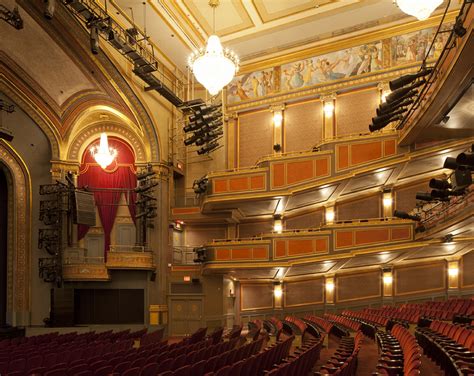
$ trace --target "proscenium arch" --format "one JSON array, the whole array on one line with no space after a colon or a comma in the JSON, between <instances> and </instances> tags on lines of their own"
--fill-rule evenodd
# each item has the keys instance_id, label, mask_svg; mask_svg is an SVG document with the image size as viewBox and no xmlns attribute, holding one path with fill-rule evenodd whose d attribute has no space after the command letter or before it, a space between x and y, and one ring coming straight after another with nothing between
<instances>
[{"instance_id":1,"label":"proscenium arch","mask_svg":"<svg viewBox=\"0 0 474 376\"><path fill-rule=\"evenodd\" d=\"M106 121L92 124L83 128L69 144L67 159L78 163L79 164L85 149L91 142L99 138L102 132L106 132L108 136L114 136L123 140L131 146L134 152L136 159L136 163L145 163L151 160L150 149L145 147L141 137L125 125L114 122Z\"/></svg>"},{"instance_id":2,"label":"proscenium arch","mask_svg":"<svg viewBox=\"0 0 474 376\"><path fill-rule=\"evenodd\" d=\"M31 177L26 165L17 152L6 142L0 139L0 167L6 172L9 189L8 206L14 215L9 215L8 224L8 253L7 258L8 262L7 271L7 311L12 313L12 325L29 325L29 313L31 304L30 287L31 265L31 208Z\"/></svg>"}]
</instances>

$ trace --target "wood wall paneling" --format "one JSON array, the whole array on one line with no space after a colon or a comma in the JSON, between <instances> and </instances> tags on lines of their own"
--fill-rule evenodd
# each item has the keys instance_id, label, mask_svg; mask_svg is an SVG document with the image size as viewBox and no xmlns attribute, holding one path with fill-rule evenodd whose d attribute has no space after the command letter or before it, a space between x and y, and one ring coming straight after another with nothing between
<instances>
[{"instance_id":1,"label":"wood wall paneling","mask_svg":"<svg viewBox=\"0 0 474 376\"><path fill-rule=\"evenodd\" d=\"M344 95L338 96L336 100L336 132L337 136L341 136L358 133L367 133L369 124L371 123L371 118L375 116L376 110L379 104L379 93L377 88L373 88L369 90L357 91Z\"/></svg>"},{"instance_id":2,"label":"wood wall paneling","mask_svg":"<svg viewBox=\"0 0 474 376\"><path fill-rule=\"evenodd\" d=\"M336 205L336 220L349 220L358 219L377 218L381 217L381 196L378 194L361 199L339 204Z\"/></svg>"},{"instance_id":3,"label":"wood wall paneling","mask_svg":"<svg viewBox=\"0 0 474 376\"><path fill-rule=\"evenodd\" d=\"M418 294L430 292L442 291L446 289L446 262L434 262L429 264L409 266L399 267L394 269L395 296L400 296L414 294Z\"/></svg>"},{"instance_id":4,"label":"wood wall paneling","mask_svg":"<svg viewBox=\"0 0 474 376\"><path fill-rule=\"evenodd\" d=\"M425 182L405 187L395 188L395 197L394 208L398 210L403 211L410 212L415 208L416 204L416 192L430 192L432 188L429 188L429 181L425 181Z\"/></svg>"},{"instance_id":5,"label":"wood wall paneling","mask_svg":"<svg viewBox=\"0 0 474 376\"><path fill-rule=\"evenodd\" d=\"M467 287L473 287L474 285L474 251L471 251L463 256L461 260L461 286L462 288Z\"/></svg>"},{"instance_id":6,"label":"wood wall paneling","mask_svg":"<svg viewBox=\"0 0 474 376\"><path fill-rule=\"evenodd\" d=\"M243 167L254 166L259 158L273 153L273 128L272 115L270 111L261 111L246 114L242 114L239 118L239 133L238 140L239 162L239 167Z\"/></svg>"},{"instance_id":7,"label":"wood wall paneling","mask_svg":"<svg viewBox=\"0 0 474 376\"><path fill-rule=\"evenodd\" d=\"M242 283L240 293L241 311L257 310L262 309L269 309L273 308L273 284L269 283L248 284Z\"/></svg>"},{"instance_id":8,"label":"wood wall paneling","mask_svg":"<svg viewBox=\"0 0 474 376\"><path fill-rule=\"evenodd\" d=\"M365 299L371 299L381 297L382 291L381 273L378 269L377 271L356 274L340 275L336 277L336 302L342 302Z\"/></svg>"},{"instance_id":9,"label":"wood wall paneling","mask_svg":"<svg viewBox=\"0 0 474 376\"><path fill-rule=\"evenodd\" d=\"M201 226L191 226L187 225L185 231L185 239L186 245L191 246L196 246L204 244L213 240L214 239L226 239L226 226L207 227Z\"/></svg>"},{"instance_id":10,"label":"wood wall paneling","mask_svg":"<svg viewBox=\"0 0 474 376\"><path fill-rule=\"evenodd\" d=\"M284 121L285 137L285 151L288 152L310 150L312 147L321 142L323 129L322 116L322 103L319 101L315 102L308 102L290 106L285 109L284 113L285 123Z\"/></svg>"},{"instance_id":11,"label":"wood wall paneling","mask_svg":"<svg viewBox=\"0 0 474 376\"><path fill-rule=\"evenodd\" d=\"M272 231L273 227L271 222L254 222L250 223L242 223L238 225L239 232L238 235L239 238L245 238L250 237L257 236L263 233L268 233Z\"/></svg>"},{"instance_id":12,"label":"wood wall paneling","mask_svg":"<svg viewBox=\"0 0 474 376\"><path fill-rule=\"evenodd\" d=\"M293 217L285 219L285 225L286 229L299 229L316 228L320 227L320 226L323 221L323 210L318 210L311 213Z\"/></svg>"},{"instance_id":13,"label":"wood wall paneling","mask_svg":"<svg viewBox=\"0 0 474 376\"><path fill-rule=\"evenodd\" d=\"M284 284L284 307L293 307L305 305L320 304L324 302L324 278L318 278L316 279L306 280L302 281L288 282Z\"/></svg>"}]
</instances>

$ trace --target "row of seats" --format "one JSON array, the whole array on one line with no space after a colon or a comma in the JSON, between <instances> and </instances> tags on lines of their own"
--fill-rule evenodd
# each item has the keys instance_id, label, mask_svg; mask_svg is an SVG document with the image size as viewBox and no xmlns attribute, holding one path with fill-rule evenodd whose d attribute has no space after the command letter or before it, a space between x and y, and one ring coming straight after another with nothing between
<instances>
[{"instance_id":1,"label":"row of seats","mask_svg":"<svg viewBox=\"0 0 474 376\"><path fill-rule=\"evenodd\" d=\"M242 362L232 363L220 369L213 373L208 373L204 376L245 376L249 375L256 376L260 376L264 375L265 371L269 370L276 364L280 364L284 359L288 358L292 343L294 339L293 335L282 341L280 341L261 352L250 357ZM262 340L256 341L261 343ZM189 375L194 376L194 374Z\"/></svg>"},{"instance_id":2,"label":"row of seats","mask_svg":"<svg viewBox=\"0 0 474 376\"><path fill-rule=\"evenodd\" d=\"M472 328L434 320L429 327L418 327L415 332L418 342L426 354L444 370L447 375L457 375L474 374L474 331Z\"/></svg>"},{"instance_id":3,"label":"row of seats","mask_svg":"<svg viewBox=\"0 0 474 376\"><path fill-rule=\"evenodd\" d=\"M82 372L99 375L104 375L114 372L121 374L130 369L136 368L140 369L152 363L165 364L167 368L178 368L185 364L185 359L194 352L196 359L205 358L228 350L237 344L237 340L213 346L213 342L221 339L222 330L215 331L219 336L212 337L193 343L197 339L202 338L207 333L200 328L196 333L180 342L170 345L166 342L147 344L138 349L132 348L134 340L120 341L112 344L108 341L90 343L85 346L74 346L75 342L66 349L43 355L38 353L33 357L31 353L29 358L16 358L0 364L0 370L11 375L45 374L70 375L77 374ZM167 360L172 358L173 362Z\"/></svg>"},{"instance_id":4,"label":"row of seats","mask_svg":"<svg viewBox=\"0 0 474 376\"><path fill-rule=\"evenodd\" d=\"M408 329L401 325L395 324L390 332L377 332L377 338L381 354L375 375L401 375L414 376L420 374L421 360L421 350L414 336L410 333Z\"/></svg>"},{"instance_id":5,"label":"row of seats","mask_svg":"<svg viewBox=\"0 0 474 376\"><path fill-rule=\"evenodd\" d=\"M332 314L330 314L326 313L325 315L324 313L324 318L332 322L334 322L342 325L345 327L354 331L359 331L361 327L361 323L353 320L349 318L343 316Z\"/></svg>"},{"instance_id":6,"label":"row of seats","mask_svg":"<svg viewBox=\"0 0 474 376\"><path fill-rule=\"evenodd\" d=\"M307 329L307 324L305 323L300 319L293 316L286 316L283 322L285 324L289 325L289 326L294 334L302 335L303 336Z\"/></svg>"},{"instance_id":7,"label":"row of seats","mask_svg":"<svg viewBox=\"0 0 474 376\"><path fill-rule=\"evenodd\" d=\"M352 376L356 374L358 362L358 356L363 340L363 335L361 331L357 331L354 337L347 336L342 338L336 351L330 359L321 368L315 375L329 375Z\"/></svg>"},{"instance_id":8,"label":"row of seats","mask_svg":"<svg viewBox=\"0 0 474 376\"><path fill-rule=\"evenodd\" d=\"M326 333L329 334L331 331L334 325L333 323L321 317L313 315L306 315L304 319L315 324L320 328Z\"/></svg>"},{"instance_id":9,"label":"row of seats","mask_svg":"<svg viewBox=\"0 0 474 376\"><path fill-rule=\"evenodd\" d=\"M378 314L374 314L362 311L354 311L346 310L342 312L343 317L344 316L348 316L347 317L360 319L371 323L374 324L385 327L387 324L389 320L388 318L382 315Z\"/></svg>"},{"instance_id":10,"label":"row of seats","mask_svg":"<svg viewBox=\"0 0 474 376\"><path fill-rule=\"evenodd\" d=\"M387 306L379 308L366 308L364 312L381 316L392 319L398 319L406 321L410 323L418 323L421 317L425 317L443 320L452 320L458 316L469 316L474 315L474 299L450 299L446 301L432 301L421 303L414 303L404 304L399 307Z\"/></svg>"},{"instance_id":11,"label":"row of seats","mask_svg":"<svg viewBox=\"0 0 474 376\"><path fill-rule=\"evenodd\" d=\"M283 376L306 375L310 372L320 357L320 353L322 348L324 337L321 338L309 340L299 349L295 350L295 352L279 365L276 366L271 370L265 373L266 376Z\"/></svg>"}]
</instances>

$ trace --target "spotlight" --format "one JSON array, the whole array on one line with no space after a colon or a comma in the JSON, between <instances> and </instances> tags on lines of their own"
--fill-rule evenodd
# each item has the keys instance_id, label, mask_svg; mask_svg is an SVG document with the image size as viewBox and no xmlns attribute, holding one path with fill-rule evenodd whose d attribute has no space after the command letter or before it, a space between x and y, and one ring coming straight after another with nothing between
<instances>
[{"instance_id":1,"label":"spotlight","mask_svg":"<svg viewBox=\"0 0 474 376\"><path fill-rule=\"evenodd\" d=\"M213 142L207 144L203 147L197 151L198 155L209 153L218 147L219 145L217 141L213 141Z\"/></svg>"},{"instance_id":2,"label":"spotlight","mask_svg":"<svg viewBox=\"0 0 474 376\"><path fill-rule=\"evenodd\" d=\"M373 131L379 130L383 128L392 122L397 121L399 121L403 119L403 116L399 115L389 118L389 119L379 123L380 124L370 124L369 127L370 132L375 132Z\"/></svg>"},{"instance_id":3,"label":"spotlight","mask_svg":"<svg viewBox=\"0 0 474 376\"><path fill-rule=\"evenodd\" d=\"M456 161L456 158L451 157L447 157L444 162L443 167L444 168L455 170L458 168L458 165Z\"/></svg>"},{"instance_id":4,"label":"spotlight","mask_svg":"<svg viewBox=\"0 0 474 376\"><path fill-rule=\"evenodd\" d=\"M205 176L201 178L193 181L193 191L197 194L205 193L207 190L208 184L208 180Z\"/></svg>"},{"instance_id":5,"label":"spotlight","mask_svg":"<svg viewBox=\"0 0 474 376\"><path fill-rule=\"evenodd\" d=\"M459 165L468 167L469 169L474 170L474 153L468 153L464 152L459 154L456 159L456 163Z\"/></svg>"},{"instance_id":6,"label":"spotlight","mask_svg":"<svg viewBox=\"0 0 474 376\"><path fill-rule=\"evenodd\" d=\"M454 26L453 29L456 35L461 38L465 35L467 31L466 28L464 28L462 21L459 17L456 21Z\"/></svg>"},{"instance_id":7,"label":"spotlight","mask_svg":"<svg viewBox=\"0 0 474 376\"><path fill-rule=\"evenodd\" d=\"M403 109L403 108L399 110L392 113L389 113L372 118L372 123L375 125L382 123L388 120L394 116L397 115L399 115L407 111L407 109Z\"/></svg>"},{"instance_id":8,"label":"spotlight","mask_svg":"<svg viewBox=\"0 0 474 376\"><path fill-rule=\"evenodd\" d=\"M441 199L441 200L449 198L450 192L446 190L432 190L430 194L431 197L437 199Z\"/></svg>"},{"instance_id":9,"label":"spotlight","mask_svg":"<svg viewBox=\"0 0 474 376\"><path fill-rule=\"evenodd\" d=\"M453 189L454 192L464 191L465 188L469 187L472 183L472 178L471 171L468 169L456 169L452 175L451 176L451 182Z\"/></svg>"},{"instance_id":10,"label":"spotlight","mask_svg":"<svg viewBox=\"0 0 474 376\"><path fill-rule=\"evenodd\" d=\"M410 219L416 221L421 221L421 217L417 215L411 215L406 212L402 211L395 210L393 214L394 216L395 217L403 219Z\"/></svg>"},{"instance_id":11,"label":"spotlight","mask_svg":"<svg viewBox=\"0 0 474 376\"><path fill-rule=\"evenodd\" d=\"M392 92L404 86L409 84L418 78L423 77L429 74L433 71L433 68L427 68L415 74L408 74L401 77L392 81L390 81L389 86L392 91Z\"/></svg>"},{"instance_id":12,"label":"spotlight","mask_svg":"<svg viewBox=\"0 0 474 376\"><path fill-rule=\"evenodd\" d=\"M454 235L452 234L449 234L445 235L442 239L443 242L445 243L449 243L453 242L454 238Z\"/></svg>"},{"instance_id":13,"label":"spotlight","mask_svg":"<svg viewBox=\"0 0 474 376\"><path fill-rule=\"evenodd\" d=\"M195 247L197 248L193 248L193 251L196 255L196 257L193 261L196 263L202 263L206 261L207 261L207 248L205 247Z\"/></svg>"},{"instance_id":14,"label":"spotlight","mask_svg":"<svg viewBox=\"0 0 474 376\"><path fill-rule=\"evenodd\" d=\"M48 19L52 19L54 15L56 3L56 0L45 0L45 5L44 16Z\"/></svg>"},{"instance_id":15,"label":"spotlight","mask_svg":"<svg viewBox=\"0 0 474 376\"><path fill-rule=\"evenodd\" d=\"M192 145L199 137L199 135L198 134L194 134L194 135L184 140L184 144L187 146Z\"/></svg>"},{"instance_id":16,"label":"spotlight","mask_svg":"<svg viewBox=\"0 0 474 376\"><path fill-rule=\"evenodd\" d=\"M384 112L385 113L390 111L397 107L399 104L406 100L410 99L417 94L418 94L418 90L410 90L409 92L402 96L397 99L390 101L387 100L386 102L379 105L380 110Z\"/></svg>"},{"instance_id":17,"label":"spotlight","mask_svg":"<svg viewBox=\"0 0 474 376\"><path fill-rule=\"evenodd\" d=\"M90 36L90 44L91 52L94 54L98 54L99 52L99 37L98 33L99 31L97 26L93 26L91 27Z\"/></svg>"},{"instance_id":18,"label":"spotlight","mask_svg":"<svg viewBox=\"0 0 474 376\"><path fill-rule=\"evenodd\" d=\"M397 101L389 107L385 107L385 109L380 108L382 107L377 108L376 112L378 116L379 116L390 113L390 112L395 110L399 108L405 107L415 102L414 101L413 99L402 99L401 101Z\"/></svg>"},{"instance_id":19,"label":"spotlight","mask_svg":"<svg viewBox=\"0 0 474 376\"><path fill-rule=\"evenodd\" d=\"M399 99L414 89L426 83L426 81L425 80L421 80L417 82L416 82L409 86L400 88L394 91L389 95L387 96L386 103L390 103L398 99Z\"/></svg>"},{"instance_id":20,"label":"spotlight","mask_svg":"<svg viewBox=\"0 0 474 376\"><path fill-rule=\"evenodd\" d=\"M416 195L416 200L426 201L430 202L434 200L430 193L422 192L417 192Z\"/></svg>"},{"instance_id":21,"label":"spotlight","mask_svg":"<svg viewBox=\"0 0 474 376\"><path fill-rule=\"evenodd\" d=\"M443 179L444 180L434 179L435 178L431 179L429 183L429 187L432 188L442 190L451 189L452 187L452 186L447 180Z\"/></svg>"}]
</instances>

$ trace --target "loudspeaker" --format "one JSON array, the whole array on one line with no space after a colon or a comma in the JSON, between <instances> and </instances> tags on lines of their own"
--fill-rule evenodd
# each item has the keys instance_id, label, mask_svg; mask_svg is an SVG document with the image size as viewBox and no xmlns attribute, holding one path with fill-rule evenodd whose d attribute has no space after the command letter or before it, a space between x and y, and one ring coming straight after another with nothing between
<instances>
[{"instance_id":1,"label":"loudspeaker","mask_svg":"<svg viewBox=\"0 0 474 376\"><path fill-rule=\"evenodd\" d=\"M157 274L156 271L153 271L150 276L150 280L151 282L155 282Z\"/></svg>"}]
</instances>

